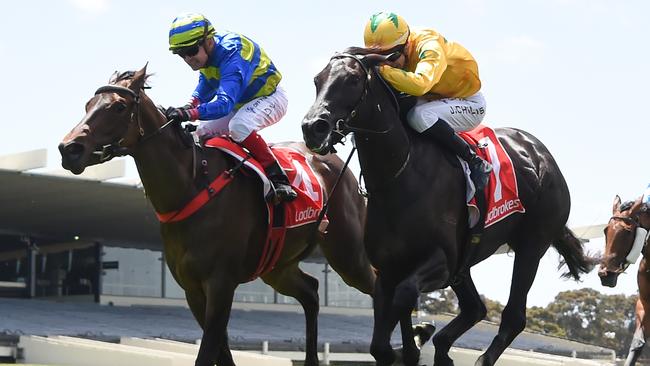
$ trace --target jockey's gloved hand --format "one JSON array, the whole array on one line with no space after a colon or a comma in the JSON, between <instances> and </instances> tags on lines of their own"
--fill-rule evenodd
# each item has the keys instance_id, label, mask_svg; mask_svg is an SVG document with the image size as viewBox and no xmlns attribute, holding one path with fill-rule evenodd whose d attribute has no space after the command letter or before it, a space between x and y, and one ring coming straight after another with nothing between
<instances>
[{"instance_id":1,"label":"jockey's gloved hand","mask_svg":"<svg viewBox=\"0 0 650 366\"><path fill-rule=\"evenodd\" d=\"M170 107L166 110L165 114L168 120L178 122L192 121L197 119L198 115L198 110L194 108L189 109Z\"/></svg>"}]
</instances>

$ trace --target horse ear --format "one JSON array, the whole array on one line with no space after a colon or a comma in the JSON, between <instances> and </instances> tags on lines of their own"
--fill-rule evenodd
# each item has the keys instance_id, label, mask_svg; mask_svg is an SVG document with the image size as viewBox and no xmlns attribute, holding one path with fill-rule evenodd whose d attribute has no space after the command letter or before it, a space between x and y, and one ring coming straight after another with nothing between
<instances>
[{"instance_id":1,"label":"horse ear","mask_svg":"<svg viewBox=\"0 0 650 366\"><path fill-rule=\"evenodd\" d=\"M634 202L630 210L630 216L635 215L639 212L643 205L642 200L642 196L640 197L638 197Z\"/></svg>"},{"instance_id":2,"label":"horse ear","mask_svg":"<svg viewBox=\"0 0 650 366\"><path fill-rule=\"evenodd\" d=\"M133 80L129 87L132 90L137 94L144 88L147 76L146 71L148 65L148 61L144 67L136 72L133 77Z\"/></svg>"},{"instance_id":3,"label":"horse ear","mask_svg":"<svg viewBox=\"0 0 650 366\"><path fill-rule=\"evenodd\" d=\"M373 67L381 63L386 61L389 57L390 55L375 54L373 53L374 54L369 54L365 55L361 58L364 63L368 67Z\"/></svg>"},{"instance_id":4,"label":"horse ear","mask_svg":"<svg viewBox=\"0 0 650 366\"><path fill-rule=\"evenodd\" d=\"M109 79L108 84L114 84L116 81L119 74L119 73L116 69Z\"/></svg>"},{"instance_id":5,"label":"horse ear","mask_svg":"<svg viewBox=\"0 0 650 366\"><path fill-rule=\"evenodd\" d=\"M613 215L614 214L616 214L620 211L619 210L621 203L621 199L617 194L614 199L612 210Z\"/></svg>"}]
</instances>

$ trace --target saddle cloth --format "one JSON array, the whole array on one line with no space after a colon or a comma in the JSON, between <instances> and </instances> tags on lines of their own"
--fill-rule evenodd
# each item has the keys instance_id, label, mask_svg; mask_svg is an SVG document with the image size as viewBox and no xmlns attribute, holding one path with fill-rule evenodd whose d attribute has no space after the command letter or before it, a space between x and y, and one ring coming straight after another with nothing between
<instances>
[{"instance_id":1,"label":"saddle cloth","mask_svg":"<svg viewBox=\"0 0 650 366\"><path fill-rule=\"evenodd\" d=\"M484 226L486 228L517 212L524 213L525 209L519 199L517 181L512 161L500 142L491 128L481 124L472 130L458 133L462 138L472 146L478 146L477 154L492 164L494 170L490 175L488 184L484 191L487 205ZM469 176L469 169L466 162L461 161L466 176L467 186L467 202L470 213L469 218L469 224L470 228L476 225L480 216L475 201L475 188Z\"/></svg>"},{"instance_id":2,"label":"saddle cloth","mask_svg":"<svg viewBox=\"0 0 650 366\"><path fill-rule=\"evenodd\" d=\"M270 146L272 151L279 163L285 171L293 188L298 196L295 200L275 206L267 202L268 224L267 237L260 262L250 281L272 270L280 256L284 244L284 240L287 228L292 228L316 222L324 204L323 191L322 186L312 169L307 162L305 156L299 151L288 146ZM269 180L265 174L262 166L239 145L224 137L215 137L205 142L205 146L219 149L241 162L252 171L261 179L263 185L262 200L266 197L272 188ZM318 229L320 232L324 232L328 224L327 217L324 217Z\"/></svg>"},{"instance_id":3,"label":"saddle cloth","mask_svg":"<svg viewBox=\"0 0 650 366\"><path fill-rule=\"evenodd\" d=\"M323 189L316 175L307 162L305 156L297 150L285 146L271 145L271 150L286 173L292 186L298 195L296 199L287 203L285 208L287 216L286 227L291 228L315 222L323 206ZM248 157L244 164L259 176L263 184L263 193L264 197L271 191L271 183L265 174L262 166L253 158L239 145L227 139L221 137L217 137L206 141L205 146L217 148L232 156L240 162Z\"/></svg>"}]
</instances>

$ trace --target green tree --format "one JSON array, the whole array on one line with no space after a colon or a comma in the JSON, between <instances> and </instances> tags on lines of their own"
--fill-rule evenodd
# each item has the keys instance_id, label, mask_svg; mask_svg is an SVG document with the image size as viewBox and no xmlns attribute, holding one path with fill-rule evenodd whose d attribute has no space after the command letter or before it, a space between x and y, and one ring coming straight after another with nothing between
<instances>
[{"instance_id":1,"label":"green tree","mask_svg":"<svg viewBox=\"0 0 650 366\"><path fill-rule=\"evenodd\" d=\"M558 293L554 300L545 307L532 307L527 309L527 330L553 336L561 337L614 349L621 356L626 355L633 335L635 323L635 303L638 296L612 295L603 294L596 290L587 288L578 290L568 291ZM433 292L422 298L421 309L431 314L440 313L458 313L458 305L456 296L450 288ZM499 323L504 306L498 302L481 296L487 308L486 320Z\"/></svg>"},{"instance_id":2,"label":"green tree","mask_svg":"<svg viewBox=\"0 0 650 366\"><path fill-rule=\"evenodd\" d=\"M487 314L485 320L487 320L495 323L499 323L501 319L501 314L503 310L504 306L500 302L486 298L484 295L481 295L481 298L485 305L487 310Z\"/></svg>"},{"instance_id":3,"label":"green tree","mask_svg":"<svg viewBox=\"0 0 650 366\"><path fill-rule=\"evenodd\" d=\"M421 300L420 309L421 309L430 314L449 313L457 314L458 312L457 299L453 291L449 288L445 289L439 290L426 294Z\"/></svg>"},{"instance_id":4,"label":"green tree","mask_svg":"<svg viewBox=\"0 0 650 366\"><path fill-rule=\"evenodd\" d=\"M636 300L636 296L614 295L605 295L593 289L585 289L561 292L556 296L554 301L547 306L546 310L555 316L557 325L565 331L568 338L588 343L615 349L618 354L626 354L633 334L635 318L634 307Z\"/></svg>"},{"instance_id":5,"label":"green tree","mask_svg":"<svg viewBox=\"0 0 650 366\"><path fill-rule=\"evenodd\" d=\"M556 323L556 315L543 307L532 307L527 309L526 314L527 320L526 328L531 331L542 333L542 334L566 338L566 331Z\"/></svg>"}]
</instances>

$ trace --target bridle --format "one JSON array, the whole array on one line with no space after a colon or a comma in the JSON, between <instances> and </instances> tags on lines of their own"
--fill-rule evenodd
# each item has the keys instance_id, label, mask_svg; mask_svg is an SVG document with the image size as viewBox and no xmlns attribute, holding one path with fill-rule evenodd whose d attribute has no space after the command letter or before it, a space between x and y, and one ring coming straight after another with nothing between
<instances>
[{"instance_id":1,"label":"bridle","mask_svg":"<svg viewBox=\"0 0 650 366\"><path fill-rule=\"evenodd\" d=\"M169 125L174 121L172 120L168 121L153 132L145 136L145 132L141 122L140 111L140 104L141 98L139 92L135 92L129 88L117 85L106 85L100 87L96 90L95 95L106 93L117 93L119 96L125 94L133 98L135 105L135 109L131 112L129 124L136 124L139 132L139 138L133 146L123 146L124 136L118 141L99 147L92 153L99 156L99 162L102 163L115 157L123 156L131 154L134 149L139 145L158 135Z\"/></svg>"},{"instance_id":2,"label":"bridle","mask_svg":"<svg viewBox=\"0 0 650 366\"><path fill-rule=\"evenodd\" d=\"M354 107L346 117L337 120L332 132L338 134L341 138L336 143L343 143L342 140L348 132L355 132L371 134L387 134L396 126L391 124L387 129L381 130L376 130L358 127L351 124L359 116L359 111L367 96L372 93L371 85L372 75L377 72L370 69L359 56L349 53L340 53L333 56L330 60L346 58L351 58L357 62L361 67L365 74L363 92L356 103ZM391 96L393 104L399 116L400 107L397 98L383 78L379 77L378 78ZM410 148L406 157L398 170L392 177L397 178L405 169L410 159ZM382 113L381 106L378 102L376 105L377 112Z\"/></svg>"},{"instance_id":3,"label":"bridle","mask_svg":"<svg viewBox=\"0 0 650 366\"><path fill-rule=\"evenodd\" d=\"M645 239L647 235L647 231L645 228L641 227L638 216L626 216L614 215L610 217L609 221L620 221L631 226L623 229L634 233L634 240L629 252L626 256L624 261L620 263L619 267L614 270L607 270L611 272L618 274L625 272L628 267L635 262L638 257L639 252L637 251L631 260L630 257L635 250L639 250L645 245ZM639 238L640 232L643 239Z\"/></svg>"},{"instance_id":4,"label":"bridle","mask_svg":"<svg viewBox=\"0 0 650 366\"><path fill-rule=\"evenodd\" d=\"M630 230L633 230L640 225L639 221L637 216L631 217L622 216L616 215L614 215L610 217L609 221L613 220L616 221L621 221L629 225L633 226L634 227Z\"/></svg>"},{"instance_id":5,"label":"bridle","mask_svg":"<svg viewBox=\"0 0 650 366\"><path fill-rule=\"evenodd\" d=\"M359 110L368 95L372 93L370 86L370 82L372 78L373 71L368 68L363 61L363 60L356 55L348 53L340 53L333 56L330 60L345 58L351 58L357 62L361 67L365 74L363 92L354 107L347 116L336 121L334 129L332 131L343 137L349 132L357 132L375 134L385 134L391 131L394 126L391 126L384 130L375 130L352 126L351 122L359 115ZM393 92L389 93L393 98L395 107L399 110L399 105ZM381 112L381 108L380 104L376 104L377 112ZM388 88L383 79L379 78L384 84Z\"/></svg>"}]
</instances>

